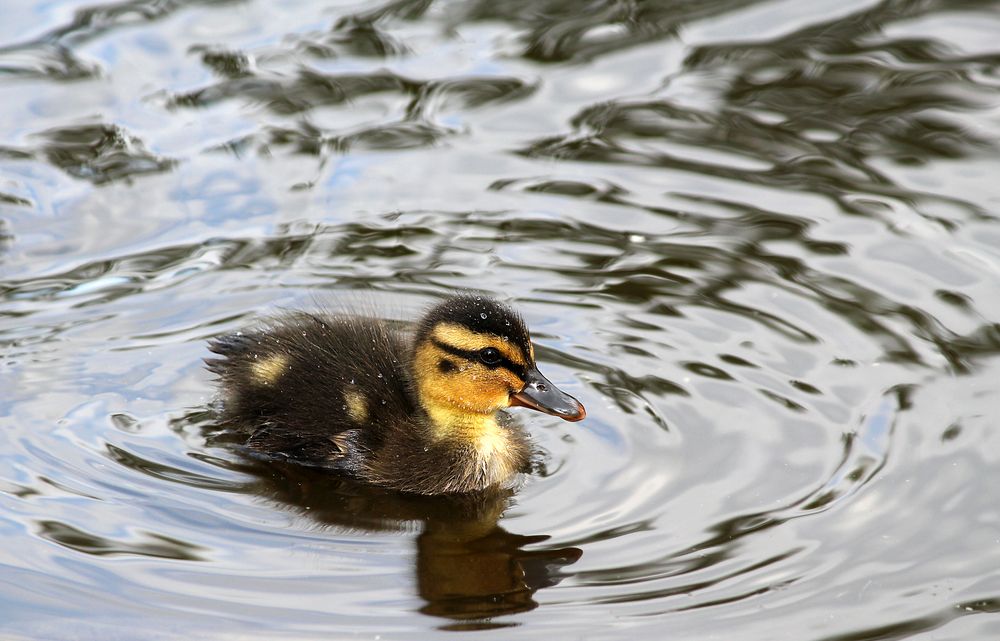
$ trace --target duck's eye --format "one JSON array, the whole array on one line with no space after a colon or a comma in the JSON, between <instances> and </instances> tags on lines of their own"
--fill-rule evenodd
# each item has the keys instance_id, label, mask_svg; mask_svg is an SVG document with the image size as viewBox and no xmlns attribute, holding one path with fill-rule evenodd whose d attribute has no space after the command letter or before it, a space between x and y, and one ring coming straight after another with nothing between
<instances>
[{"instance_id":1,"label":"duck's eye","mask_svg":"<svg viewBox=\"0 0 1000 641\"><path fill-rule=\"evenodd\" d=\"M502 358L501 353L496 348L488 347L479 351L480 360L487 365L494 365L499 364Z\"/></svg>"}]
</instances>

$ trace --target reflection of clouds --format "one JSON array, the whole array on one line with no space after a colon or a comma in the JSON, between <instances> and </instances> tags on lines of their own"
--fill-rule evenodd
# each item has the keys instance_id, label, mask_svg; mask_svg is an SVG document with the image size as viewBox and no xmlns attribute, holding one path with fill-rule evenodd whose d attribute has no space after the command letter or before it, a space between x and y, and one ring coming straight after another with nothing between
<instances>
[{"instance_id":1,"label":"reflection of clouds","mask_svg":"<svg viewBox=\"0 0 1000 641\"><path fill-rule=\"evenodd\" d=\"M421 609L458 627L552 601L545 610L514 618L524 635L583 636L614 620L634 636L709 637L725 625L746 637L860 638L901 632L991 638L990 617L955 617L996 610L989 570L998 566L996 540L998 315L996 241L996 15L979 2L645 2L546 0L300 4L117 1L7 3L0 26L0 162L17 183L0 186L0 269L6 280L1 404L14 418L1 433L4 518L10 523L8 585L30 586L35 595L22 602L4 587L14 619L45 625L53 604L115 621L103 639L140 624L224 637L210 625L284 626L288 634L343 625L365 636L436 621L399 608ZM562 430L539 420L534 434L553 455L553 476L524 484L507 527L552 535L559 549L497 525L507 501L471 513L422 505L405 510L367 493L301 476L307 487L268 491L193 465L174 440L106 418L114 412L161 416L204 401L211 383L196 375L204 338L243 325L263 309L372 287L395 306L471 285L518 297L548 334L546 359L586 382L593 416L578 429ZM108 429L117 437L94 465L69 465ZM158 534L198 546L196 563ZM397 520L412 528L404 534L369 534ZM163 157L180 161L168 171L142 173ZM357 520L357 537L335 534ZM188 450L205 451L191 429Z\"/></svg>"}]
</instances>

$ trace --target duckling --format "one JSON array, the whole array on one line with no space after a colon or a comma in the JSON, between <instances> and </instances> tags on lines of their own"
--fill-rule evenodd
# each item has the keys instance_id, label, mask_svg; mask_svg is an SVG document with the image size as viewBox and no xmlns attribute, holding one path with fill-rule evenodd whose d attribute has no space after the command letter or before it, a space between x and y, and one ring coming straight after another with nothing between
<instances>
[{"instance_id":1,"label":"duckling","mask_svg":"<svg viewBox=\"0 0 1000 641\"><path fill-rule=\"evenodd\" d=\"M410 336L375 318L294 312L278 318L262 330L238 333L210 341L209 349L222 358L205 359L209 370L218 375L222 390L224 425L245 437L245 446L262 454L333 468L363 481L394 490L427 495L474 492L504 485L529 468L530 444L527 434L502 409L518 405L572 421L582 420L586 414L583 404L548 381L538 370L529 334L523 319L509 307L484 295L455 295L428 310Z\"/></svg>"}]
</instances>

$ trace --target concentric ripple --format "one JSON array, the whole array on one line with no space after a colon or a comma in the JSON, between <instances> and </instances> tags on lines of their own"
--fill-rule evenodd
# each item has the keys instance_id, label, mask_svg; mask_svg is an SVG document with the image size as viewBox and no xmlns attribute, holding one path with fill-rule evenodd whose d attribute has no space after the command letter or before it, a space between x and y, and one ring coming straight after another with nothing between
<instances>
[{"instance_id":1,"label":"concentric ripple","mask_svg":"<svg viewBox=\"0 0 1000 641\"><path fill-rule=\"evenodd\" d=\"M545 639L987 639L1000 635L997 528L1000 319L1000 164L1000 7L994 2L626 2L611 0L315 2L122 0L108 3L30 2L5 8L0 33L0 528L0 621L12 639L278 639L491 637ZM540 451L533 471L516 490L430 500L379 491L315 469L248 456L218 425L214 383L202 365L206 341L288 307L373 310L403 326L431 302L464 287L511 300L527 317L546 375L588 406L587 421L571 425L520 412Z\"/></svg>"}]
</instances>

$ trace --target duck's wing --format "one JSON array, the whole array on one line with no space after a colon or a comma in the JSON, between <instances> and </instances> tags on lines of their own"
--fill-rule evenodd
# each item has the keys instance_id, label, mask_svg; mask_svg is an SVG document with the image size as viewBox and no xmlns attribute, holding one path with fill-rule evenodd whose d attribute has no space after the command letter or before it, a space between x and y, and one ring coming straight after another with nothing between
<instances>
[{"instance_id":1,"label":"duck's wing","mask_svg":"<svg viewBox=\"0 0 1000 641\"><path fill-rule=\"evenodd\" d=\"M363 459L382 444L387 428L409 421L415 409L406 379L407 348L405 340L379 320L295 313L282 317L263 329L224 336L209 342L209 349L220 357L206 359L208 369L219 376L223 392L224 421L246 435L248 448L309 462Z\"/></svg>"}]
</instances>

